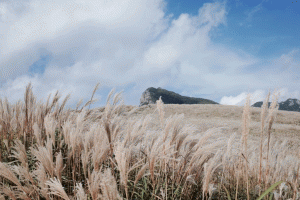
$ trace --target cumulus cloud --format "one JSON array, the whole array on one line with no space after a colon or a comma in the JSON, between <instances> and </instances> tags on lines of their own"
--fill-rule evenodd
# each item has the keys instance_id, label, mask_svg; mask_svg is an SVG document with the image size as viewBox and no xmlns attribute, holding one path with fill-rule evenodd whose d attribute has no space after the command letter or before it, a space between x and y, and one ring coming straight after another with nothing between
<instances>
[{"instance_id":1,"label":"cumulus cloud","mask_svg":"<svg viewBox=\"0 0 300 200\"><path fill-rule=\"evenodd\" d=\"M227 13L225 3L216 2L203 4L199 9L198 15L181 14L177 19L165 15L166 3L162 0L121 0L105 1L93 0L89 1L77 0L46 0L42 2L37 0L6 0L0 2L0 37L0 76L1 82L0 97L7 96L12 104L23 97L26 85L31 81L34 93L38 99L45 101L51 92L53 96L58 89L62 95L61 101L68 93L72 95L66 106L75 108L76 103L81 99L88 101L96 84L100 82L99 91L95 94L95 98L101 101L101 105L105 104L107 95L113 87L116 91L125 90L123 96L125 104L132 105L138 105L141 94L147 87L167 87L182 88L181 93L200 98L202 94L215 95L217 90L222 103L231 105L241 103L245 93L227 98L227 92L234 88L242 92L250 84L254 90L260 89L262 85L266 88L273 86L274 82L278 84L282 82L282 73L264 73L264 81L256 74L245 73L243 69L257 64L260 60L240 50L233 50L225 46L212 41L210 33L222 26L227 26ZM286 62L291 58L297 57L296 51L282 58ZM40 73L28 74L36 67L43 68ZM36 64L45 57L47 61L42 64ZM289 77L287 71L284 76ZM296 59L290 62L295 63Z\"/></svg>"},{"instance_id":2,"label":"cumulus cloud","mask_svg":"<svg viewBox=\"0 0 300 200\"><path fill-rule=\"evenodd\" d=\"M141 43L154 37L166 28L164 14L161 1L152 1L150 4L149 1L91 1L66 1L48 0L43 2L32 0L27 5L28 9L26 15L16 16L14 20L10 21L2 21L0 25L7 26L4 39L1 40L1 57L8 57L24 52L36 52L43 47L56 56L63 55L68 56L76 61L78 55L80 55L78 59L84 57L84 52L97 48L103 51L107 48L112 57L116 52L118 46L126 45L127 46L139 45L134 43ZM9 7L13 1L1 3L2 7ZM1 62L0 67L4 69L5 65ZM16 67L21 68L18 64Z\"/></svg>"},{"instance_id":3,"label":"cumulus cloud","mask_svg":"<svg viewBox=\"0 0 300 200\"><path fill-rule=\"evenodd\" d=\"M13 85L25 80L33 82L33 87L42 88L49 92L49 88L59 89L58 84L65 88L71 85L77 85L76 82L85 80L85 87L95 85L100 78L107 79L112 85L115 78L125 70L123 67L132 65L137 57L141 56L149 41L154 39L167 28L168 18L164 16L164 2L159 0L149 1L102 1L94 0L90 1L48 0L42 2L32 0L30 1L1 1L0 6L1 17L0 26L2 31L0 55L1 82L6 85L2 89L2 93L9 94L6 90L15 91ZM53 58L45 68L45 73L39 76L29 78L26 74L33 63L39 60L45 53ZM86 96L86 89L76 89L80 96ZM19 7L23 8L22 14ZM14 95L9 95L12 99Z\"/></svg>"},{"instance_id":4,"label":"cumulus cloud","mask_svg":"<svg viewBox=\"0 0 300 200\"><path fill-rule=\"evenodd\" d=\"M220 104L227 105L232 105L243 106L245 104L247 96L248 93L244 92L236 96L225 96L221 98ZM250 105L251 105L258 101L263 101L265 98L265 91L263 90L257 90L250 94Z\"/></svg>"},{"instance_id":5,"label":"cumulus cloud","mask_svg":"<svg viewBox=\"0 0 300 200\"><path fill-rule=\"evenodd\" d=\"M224 7L226 5L219 3L205 3L202 8L199 9L198 21L200 25L208 23L209 24L212 26L217 26L220 24L226 24L226 20L225 16L227 13Z\"/></svg>"},{"instance_id":6,"label":"cumulus cloud","mask_svg":"<svg viewBox=\"0 0 300 200\"><path fill-rule=\"evenodd\" d=\"M244 106L246 99L248 93L244 92L243 92L236 96L225 96L221 98L220 104L227 105L231 105ZM272 91L271 90L271 95L269 101L272 102L272 94L273 96L274 92L279 93L278 103L286 100L289 98L294 98L299 99L300 96L298 91L289 92L288 88L283 88ZM250 93L251 97L250 98L250 105L252 105L257 102L260 101L264 101L267 95L268 91L267 92L264 90L256 90L252 93Z\"/></svg>"}]
</instances>

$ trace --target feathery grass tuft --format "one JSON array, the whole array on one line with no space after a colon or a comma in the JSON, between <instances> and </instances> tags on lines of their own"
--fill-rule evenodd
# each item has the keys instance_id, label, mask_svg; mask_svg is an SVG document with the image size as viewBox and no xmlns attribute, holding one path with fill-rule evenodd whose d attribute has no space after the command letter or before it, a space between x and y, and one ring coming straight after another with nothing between
<instances>
[{"instance_id":1,"label":"feathery grass tuft","mask_svg":"<svg viewBox=\"0 0 300 200\"><path fill-rule=\"evenodd\" d=\"M207 128L207 123L201 127L194 127L186 122L183 114L168 117L169 110L164 105L161 98L156 102L156 109L154 113L144 116L136 116L138 108L124 112L127 108L120 99L121 93L114 95L113 103L109 103L115 89L109 93L105 108L90 110L86 107L94 102L93 97L98 87L97 83L90 100L79 109L80 101L75 111L63 110L69 95L64 100L61 106L57 105L60 97L57 91L51 102L49 94L46 105L36 102L29 84L26 88L24 99L25 103L19 102L11 107L7 99L0 101L0 180L0 199L76 199L80 200L119 199L225 199L231 197L238 199L255 199L271 194L276 199L299 199L299 174L300 170L299 151L299 146L295 145L295 141L281 139L273 134L272 125L279 126L276 116L278 95L274 92L271 107L267 106L270 94L266 97L263 105L260 118L257 118L250 107L250 95L248 95L241 117L241 129L220 126ZM260 120L260 135L253 134L251 117L255 123ZM277 181L284 181L284 184L278 185Z\"/></svg>"}]
</instances>

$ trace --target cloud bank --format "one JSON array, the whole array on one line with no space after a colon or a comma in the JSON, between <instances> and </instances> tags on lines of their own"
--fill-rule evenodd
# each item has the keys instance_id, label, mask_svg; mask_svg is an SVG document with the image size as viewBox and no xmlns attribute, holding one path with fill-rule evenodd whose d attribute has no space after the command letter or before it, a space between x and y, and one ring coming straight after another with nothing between
<instances>
[{"instance_id":1,"label":"cloud bank","mask_svg":"<svg viewBox=\"0 0 300 200\"><path fill-rule=\"evenodd\" d=\"M0 97L6 96L12 104L23 98L27 83L32 82L33 92L37 99L45 102L49 94L54 95L58 89L62 96L60 102L70 93L71 97L66 106L74 108L77 103L81 98L85 102L89 100L95 85L99 82L100 86L95 96L100 102L91 107L105 106L107 95L112 88L116 88L117 92L124 89L123 98L126 105L138 105L141 94L147 87L161 87L182 94L188 94L195 97L210 98L215 95L213 100L218 101L222 104L235 105L241 105L248 89L258 96L257 100L264 100L264 90L275 87L287 87L286 80L295 80L288 88L295 88L297 84L297 78L289 70L298 70L299 60L295 59L299 56L299 50L295 49L287 54L264 63L258 58L246 52L234 50L221 44L212 41L211 34L219 28L228 26L226 4L218 2L212 3L205 3L199 8L198 15L194 16L184 13L175 19L165 15L167 3L161 0L118 0L106 1L92 0L88 1L50 0L41 1L33 0L8 0L0 2L0 46L0 76L1 80ZM299 94L294 90L286 92L286 96Z\"/></svg>"}]
</instances>

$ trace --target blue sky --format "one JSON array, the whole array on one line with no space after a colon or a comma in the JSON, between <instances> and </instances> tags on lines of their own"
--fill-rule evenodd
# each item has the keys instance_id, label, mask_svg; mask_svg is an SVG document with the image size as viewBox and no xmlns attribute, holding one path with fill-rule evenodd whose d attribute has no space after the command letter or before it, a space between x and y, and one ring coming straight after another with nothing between
<instances>
[{"instance_id":1,"label":"blue sky","mask_svg":"<svg viewBox=\"0 0 300 200\"><path fill-rule=\"evenodd\" d=\"M128 0L108 1L92 0L88 1L80 0L75 1L67 0L1 0L0 8L0 98L7 97L11 104L23 99L26 86L31 81L34 94L38 101L46 102L48 95L52 93L51 100L57 90L61 95L60 104L68 94L72 94L65 107L74 109L81 98L84 104L89 100L96 84L101 83L94 97L99 100L89 108L105 106L109 92L114 88L116 92L123 91L122 98L126 105L139 105L142 93L149 87L160 87L187 96L211 99L225 105L243 105L248 92L252 94L252 103L263 100L269 90L279 89L281 93L280 102L289 98L300 98L299 88L300 82L300 1L260 0L244 1L240 0L212 1L180 0Z\"/></svg>"}]
</instances>

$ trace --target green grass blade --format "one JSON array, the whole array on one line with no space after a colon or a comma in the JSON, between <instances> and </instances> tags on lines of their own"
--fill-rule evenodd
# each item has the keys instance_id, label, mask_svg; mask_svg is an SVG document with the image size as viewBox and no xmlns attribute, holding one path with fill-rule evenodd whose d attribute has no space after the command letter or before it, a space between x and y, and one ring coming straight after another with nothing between
<instances>
[{"instance_id":1,"label":"green grass blade","mask_svg":"<svg viewBox=\"0 0 300 200\"><path fill-rule=\"evenodd\" d=\"M229 192L224 185L222 185L226 192L228 199L228 200L232 200L231 199Z\"/></svg>"},{"instance_id":2,"label":"green grass blade","mask_svg":"<svg viewBox=\"0 0 300 200\"><path fill-rule=\"evenodd\" d=\"M270 192L276 187L284 181L280 181L274 184L263 193L257 200L260 200Z\"/></svg>"},{"instance_id":3,"label":"green grass blade","mask_svg":"<svg viewBox=\"0 0 300 200\"><path fill-rule=\"evenodd\" d=\"M271 193L269 200L272 200L273 198L273 193Z\"/></svg>"}]
</instances>

